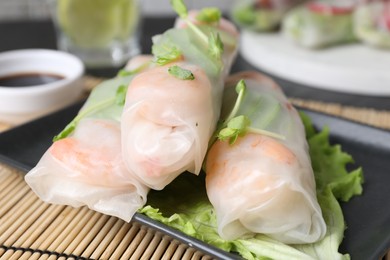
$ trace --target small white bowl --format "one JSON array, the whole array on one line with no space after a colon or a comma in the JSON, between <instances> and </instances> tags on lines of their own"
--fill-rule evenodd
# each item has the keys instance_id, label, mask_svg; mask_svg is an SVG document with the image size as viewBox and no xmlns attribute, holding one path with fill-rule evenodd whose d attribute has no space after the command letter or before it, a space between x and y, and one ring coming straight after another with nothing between
<instances>
[{"instance_id":1,"label":"small white bowl","mask_svg":"<svg viewBox=\"0 0 390 260\"><path fill-rule=\"evenodd\" d=\"M19 124L47 114L64 107L74 102L79 98L82 91L82 77L84 73L84 66L81 60L70 54L60 51L44 49L28 49L24 50L9 51L0 53L0 79L11 75L36 74L47 74L60 75L62 79L48 83L38 85L26 86L17 86L9 87L0 85L0 122L12 124Z\"/></svg>"}]
</instances>

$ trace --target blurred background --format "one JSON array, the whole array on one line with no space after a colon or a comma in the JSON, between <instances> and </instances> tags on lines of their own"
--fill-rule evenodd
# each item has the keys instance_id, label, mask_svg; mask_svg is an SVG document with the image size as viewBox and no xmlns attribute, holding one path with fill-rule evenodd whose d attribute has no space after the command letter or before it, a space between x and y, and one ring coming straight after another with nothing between
<instances>
[{"instance_id":1,"label":"blurred background","mask_svg":"<svg viewBox=\"0 0 390 260\"><path fill-rule=\"evenodd\" d=\"M45 0L0 0L0 21L8 20L31 19L44 19L49 17L49 9L47 5ZM169 4L169 1L155 0L142 0L143 10L143 14L150 16L168 16L173 15L172 9ZM189 8L193 8L205 6L217 6L221 8L225 13L230 8L234 1L235 0L188 0L186 2Z\"/></svg>"}]
</instances>

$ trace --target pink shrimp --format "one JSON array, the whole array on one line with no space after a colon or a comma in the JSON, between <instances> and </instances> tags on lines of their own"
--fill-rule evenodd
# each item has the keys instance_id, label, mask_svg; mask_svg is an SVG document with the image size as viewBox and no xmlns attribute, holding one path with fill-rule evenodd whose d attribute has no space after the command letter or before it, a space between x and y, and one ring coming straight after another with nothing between
<instances>
[{"instance_id":1,"label":"pink shrimp","mask_svg":"<svg viewBox=\"0 0 390 260\"><path fill-rule=\"evenodd\" d=\"M129 87L127 95L126 103L122 117L123 154L126 165L130 171L134 172L141 180L154 189L161 189L185 170L195 173L199 173L204 155L206 151L208 140L213 130L213 122L217 116L213 113L212 86L204 70L197 66L182 62L180 63L172 63L167 66L155 67L135 77ZM175 65L190 71L194 74L194 80L187 80L179 79L168 73L168 68Z\"/></svg>"},{"instance_id":2,"label":"pink shrimp","mask_svg":"<svg viewBox=\"0 0 390 260\"><path fill-rule=\"evenodd\" d=\"M266 105L266 100L274 100L268 104L279 109L268 126L267 131L280 134L283 138L270 137L254 130L240 137L232 144L218 140L211 147L207 155L205 168L206 174L206 189L209 200L215 209L218 225L218 232L221 237L228 240L236 239L244 235L254 233L262 233L285 243L311 243L317 241L325 235L326 227L315 193L315 182L308 152L304 129L298 114L288 101L279 87L270 79L258 73L252 72L242 72L229 77L225 93L224 105L231 102L231 92L239 80L243 79L246 83L246 97L262 97ZM251 109L237 110L238 114L247 115L251 121L253 129L262 125L256 125L256 120L264 115L259 111L253 113L259 99L244 98L242 106ZM266 116L267 107L263 107Z\"/></svg>"},{"instance_id":3,"label":"pink shrimp","mask_svg":"<svg viewBox=\"0 0 390 260\"><path fill-rule=\"evenodd\" d=\"M75 207L86 205L91 209L129 221L137 210L145 204L149 188L137 181L133 174L125 168L121 154L120 129L119 122L111 120L91 119L83 119L79 123L72 136L54 142L35 167L25 177L26 181L38 196L43 200L50 203L68 205Z\"/></svg>"},{"instance_id":4,"label":"pink shrimp","mask_svg":"<svg viewBox=\"0 0 390 260\"><path fill-rule=\"evenodd\" d=\"M120 128L118 123L111 121L95 120L89 122L81 122L73 136L54 142L48 151L52 156L66 167L70 167L74 173L78 173L81 178L85 181L89 181L92 183L101 185L116 182L120 185L122 180L118 180L118 175L122 178L129 174L125 168L120 153ZM91 131L93 129L96 131Z\"/></svg>"}]
</instances>

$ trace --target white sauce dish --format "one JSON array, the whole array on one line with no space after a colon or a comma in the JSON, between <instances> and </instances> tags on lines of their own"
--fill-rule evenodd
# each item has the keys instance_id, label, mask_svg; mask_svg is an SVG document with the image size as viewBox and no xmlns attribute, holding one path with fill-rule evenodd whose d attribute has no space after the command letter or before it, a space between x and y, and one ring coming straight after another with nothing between
<instances>
[{"instance_id":1,"label":"white sauce dish","mask_svg":"<svg viewBox=\"0 0 390 260\"><path fill-rule=\"evenodd\" d=\"M81 60L70 54L60 51L45 49L26 49L22 50L9 51L0 53L0 122L16 125L33 119L55 111L68 105L76 101L80 96L82 92L82 78L85 69Z\"/></svg>"}]
</instances>

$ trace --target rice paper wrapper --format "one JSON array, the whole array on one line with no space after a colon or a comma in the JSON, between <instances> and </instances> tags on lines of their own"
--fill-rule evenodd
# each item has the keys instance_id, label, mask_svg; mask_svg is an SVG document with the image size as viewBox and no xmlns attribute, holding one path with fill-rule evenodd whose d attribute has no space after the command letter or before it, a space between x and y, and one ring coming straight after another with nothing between
<instances>
[{"instance_id":1,"label":"rice paper wrapper","mask_svg":"<svg viewBox=\"0 0 390 260\"><path fill-rule=\"evenodd\" d=\"M105 214L118 217L126 221L130 221L135 212L145 204L149 188L137 180L134 175L126 169L122 156L121 149L120 118L124 107L116 102L118 88L127 86L133 78L133 75L122 77L117 77L103 82L94 88L76 117L59 135L60 139L55 141L45 153L37 164L25 177L26 182L37 195L45 202L76 207L87 206L91 209ZM137 56L128 62L128 69L135 69L151 60L151 56Z\"/></svg>"},{"instance_id":2,"label":"rice paper wrapper","mask_svg":"<svg viewBox=\"0 0 390 260\"><path fill-rule=\"evenodd\" d=\"M181 173L187 170L193 173L199 173L207 146L209 138L213 131L217 116L213 107L212 85L205 73L200 67L179 62L180 67L193 71L195 80L182 80L169 75L167 66L157 67L137 76L132 82L127 93L127 99L122 118L122 147L125 160L128 169L136 174L139 180L154 189L162 189Z\"/></svg>"},{"instance_id":3,"label":"rice paper wrapper","mask_svg":"<svg viewBox=\"0 0 390 260\"><path fill-rule=\"evenodd\" d=\"M84 119L79 124L72 136L56 141L45 153L37 165L25 176L25 180L32 189L43 201L55 204L68 205L74 207L87 206L91 209L105 214L118 217L126 221L130 221L135 212L146 203L146 198L149 188L137 181L133 174L126 169L121 156L120 127L118 122L113 120L91 119Z\"/></svg>"},{"instance_id":4,"label":"rice paper wrapper","mask_svg":"<svg viewBox=\"0 0 390 260\"><path fill-rule=\"evenodd\" d=\"M122 149L125 163L128 169L136 174L137 178L152 189L161 190L180 174L186 171L196 174L200 173L210 138L214 132L220 113L224 80L229 71L236 54L238 45L238 32L231 26L215 27L201 24L198 29L207 34L213 33L220 33L221 39L224 44L224 51L221 57L212 56L207 46L192 29L186 27L183 21L178 20L176 25L178 28L171 29L153 38L153 51L174 48L180 51L182 56L178 61L174 61L162 66L158 66L138 75L129 86L121 121L122 129ZM190 80L178 78L168 72L172 66L177 66L192 73L194 78Z\"/></svg>"},{"instance_id":5,"label":"rice paper wrapper","mask_svg":"<svg viewBox=\"0 0 390 260\"><path fill-rule=\"evenodd\" d=\"M305 130L298 113L290 104L280 89L273 81L254 72L248 72L235 74L227 83L234 86L241 78L246 81L247 91L237 115L247 115L251 121L251 127L262 129L272 132L284 137L284 139L279 139L259 134L247 133L244 137L239 137L233 145L222 141L216 141L208 153L206 164L206 186L208 196L215 209L218 223L218 232L222 238L230 240L253 235L253 233L263 233L286 244L307 243L312 243L322 238L326 232L326 226L316 196L316 190L315 181L308 151L308 146L305 136ZM234 87L228 87L225 94L223 111L230 111L230 107L236 97Z\"/></svg>"}]
</instances>

